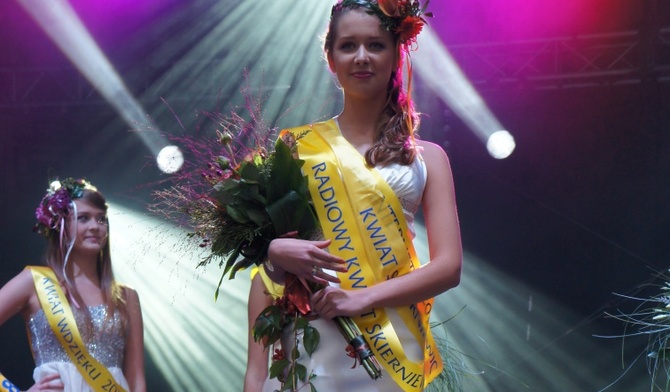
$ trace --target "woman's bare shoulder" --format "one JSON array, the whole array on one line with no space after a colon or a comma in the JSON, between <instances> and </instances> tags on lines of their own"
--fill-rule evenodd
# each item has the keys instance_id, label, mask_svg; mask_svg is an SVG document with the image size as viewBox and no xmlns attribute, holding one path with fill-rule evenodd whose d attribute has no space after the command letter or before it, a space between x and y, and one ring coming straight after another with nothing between
<instances>
[{"instance_id":1,"label":"woman's bare shoulder","mask_svg":"<svg viewBox=\"0 0 670 392\"><path fill-rule=\"evenodd\" d=\"M435 143L428 141L422 140L418 140L417 143L420 149L422 158L428 163L438 163L440 162L448 164L448 158L446 153L444 149L439 145Z\"/></svg>"},{"instance_id":2,"label":"woman's bare shoulder","mask_svg":"<svg viewBox=\"0 0 670 392\"><path fill-rule=\"evenodd\" d=\"M24 318L36 312L39 308L39 302L36 295L32 273L29 269L24 269L8 282L0 289L0 324L16 314L22 314Z\"/></svg>"}]
</instances>

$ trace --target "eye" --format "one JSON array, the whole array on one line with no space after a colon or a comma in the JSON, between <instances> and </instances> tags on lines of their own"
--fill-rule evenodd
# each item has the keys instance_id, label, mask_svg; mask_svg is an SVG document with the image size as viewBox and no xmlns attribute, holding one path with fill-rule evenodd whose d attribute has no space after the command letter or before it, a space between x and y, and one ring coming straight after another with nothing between
<instances>
[{"instance_id":1,"label":"eye","mask_svg":"<svg viewBox=\"0 0 670 392\"><path fill-rule=\"evenodd\" d=\"M340 50L345 51L349 51L353 50L355 46L354 45L352 42L346 41L341 43L340 42L339 48Z\"/></svg>"},{"instance_id":2,"label":"eye","mask_svg":"<svg viewBox=\"0 0 670 392\"><path fill-rule=\"evenodd\" d=\"M371 49L379 51L385 49L386 47L386 45L384 43L380 42L373 42L369 44L369 46Z\"/></svg>"},{"instance_id":3,"label":"eye","mask_svg":"<svg viewBox=\"0 0 670 392\"><path fill-rule=\"evenodd\" d=\"M88 223L92 220L96 220L95 221L98 225L102 225L106 226L108 225L108 221L106 215L102 215L94 217L87 214L82 214L77 216L77 221L82 224L84 224Z\"/></svg>"}]
</instances>

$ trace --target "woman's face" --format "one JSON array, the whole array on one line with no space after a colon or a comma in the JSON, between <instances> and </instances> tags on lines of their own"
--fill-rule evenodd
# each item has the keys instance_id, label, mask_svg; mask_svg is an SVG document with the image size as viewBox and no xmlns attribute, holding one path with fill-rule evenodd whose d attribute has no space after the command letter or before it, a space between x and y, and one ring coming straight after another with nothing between
<instances>
[{"instance_id":1,"label":"woman's face","mask_svg":"<svg viewBox=\"0 0 670 392\"><path fill-rule=\"evenodd\" d=\"M108 225L105 211L82 199L76 199L74 202L77 208L77 222L76 226L70 221L70 232L76 228L76 235L73 250L80 252L93 252L98 253L103 249L106 243L108 235Z\"/></svg>"},{"instance_id":2,"label":"woman's face","mask_svg":"<svg viewBox=\"0 0 670 392\"><path fill-rule=\"evenodd\" d=\"M379 20L376 16L367 14L362 8L344 12L337 22L332 48L327 55L329 67L335 74L345 94L361 98L385 97L391 75L397 63L396 52L392 34L381 27Z\"/></svg>"}]
</instances>

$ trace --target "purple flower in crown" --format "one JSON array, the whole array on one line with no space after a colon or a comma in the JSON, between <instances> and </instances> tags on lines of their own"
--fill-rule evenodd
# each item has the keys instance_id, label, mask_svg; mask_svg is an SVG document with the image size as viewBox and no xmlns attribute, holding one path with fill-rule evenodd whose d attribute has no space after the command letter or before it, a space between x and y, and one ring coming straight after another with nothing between
<instances>
[{"instance_id":1,"label":"purple flower in crown","mask_svg":"<svg viewBox=\"0 0 670 392\"><path fill-rule=\"evenodd\" d=\"M45 196L36 211L36 217L39 223L51 229L56 229L60 219L66 217L69 213L71 199L68 191L65 187L61 187L53 193Z\"/></svg>"},{"instance_id":2,"label":"purple flower in crown","mask_svg":"<svg viewBox=\"0 0 670 392\"><path fill-rule=\"evenodd\" d=\"M35 211L37 222L34 228L35 232L49 236L51 230L60 231L59 226L62 220L70 214L72 200L83 197L85 189L96 190L90 183L83 179L78 179L68 178L61 181L54 181L49 188L46 194Z\"/></svg>"},{"instance_id":3,"label":"purple flower in crown","mask_svg":"<svg viewBox=\"0 0 670 392\"><path fill-rule=\"evenodd\" d=\"M63 212L67 213L69 211L70 203L71 202L69 193L68 189L62 187L56 191L53 196L50 200L48 204L50 209L54 211Z\"/></svg>"}]
</instances>

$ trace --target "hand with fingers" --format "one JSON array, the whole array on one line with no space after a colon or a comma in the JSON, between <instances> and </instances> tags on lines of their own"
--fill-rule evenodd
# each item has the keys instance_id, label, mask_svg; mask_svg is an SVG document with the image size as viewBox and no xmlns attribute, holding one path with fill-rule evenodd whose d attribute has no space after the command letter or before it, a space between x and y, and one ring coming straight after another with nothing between
<instances>
[{"instance_id":1,"label":"hand with fingers","mask_svg":"<svg viewBox=\"0 0 670 392\"><path fill-rule=\"evenodd\" d=\"M60 378L60 375L56 373L57 374L52 374L45 377L40 380L29 389L25 392L64 392L64 386Z\"/></svg>"},{"instance_id":2,"label":"hand with fingers","mask_svg":"<svg viewBox=\"0 0 670 392\"><path fill-rule=\"evenodd\" d=\"M327 251L327 247L331 244L331 240L312 241L294 238L277 238L270 243L268 254L269 259L273 267L293 274L300 278L315 282L322 285L328 285L329 282L336 283L340 283L340 280L335 276L329 274L324 270L329 270L337 272L347 272L345 261L341 258L331 254Z\"/></svg>"},{"instance_id":3,"label":"hand with fingers","mask_svg":"<svg viewBox=\"0 0 670 392\"><path fill-rule=\"evenodd\" d=\"M330 319L339 316L345 316L350 317L359 315L373 308L368 304L367 299L363 294L363 290L345 290L338 287L328 286L314 293L311 297L311 302L312 310L321 316Z\"/></svg>"}]
</instances>

